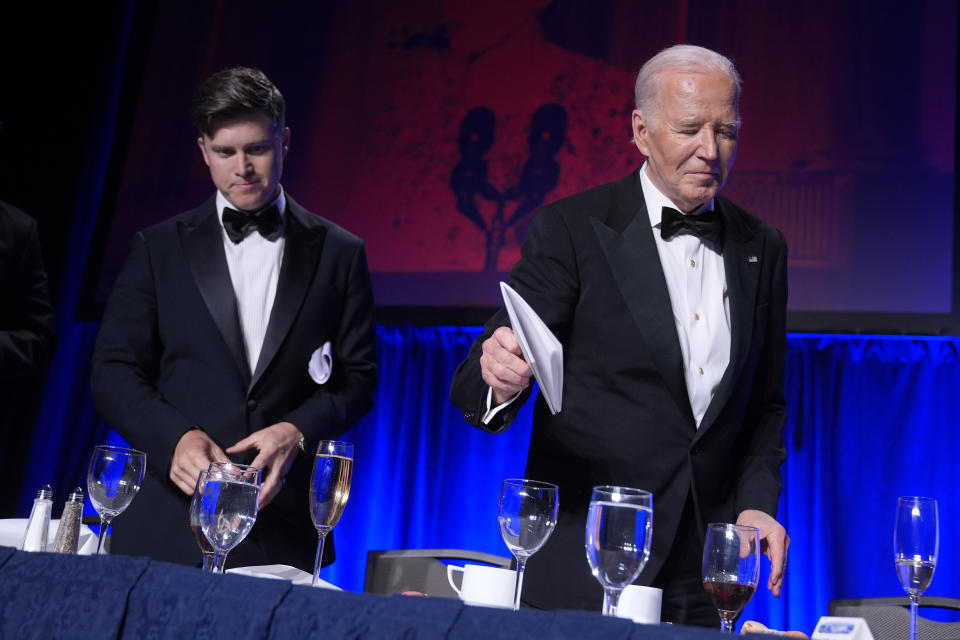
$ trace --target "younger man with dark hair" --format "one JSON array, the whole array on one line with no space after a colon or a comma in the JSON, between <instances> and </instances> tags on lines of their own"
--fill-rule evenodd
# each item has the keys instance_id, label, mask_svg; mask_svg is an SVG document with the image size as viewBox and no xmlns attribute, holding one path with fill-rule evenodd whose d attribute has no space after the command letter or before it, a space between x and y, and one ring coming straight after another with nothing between
<instances>
[{"instance_id":1,"label":"younger man with dark hair","mask_svg":"<svg viewBox=\"0 0 960 640\"><path fill-rule=\"evenodd\" d=\"M233 565L283 564L311 570L317 538L308 514L307 495L312 456L318 440L340 438L372 405L376 373L372 291L362 241L335 224L301 208L279 183L290 141L283 96L260 70L234 67L212 75L196 93L190 112L200 133L197 143L217 191L204 205L136 234L130 254L108 302L93 357L92 390L98 411L136 448L147 451L148 469L140 494L114 526L113 551L190 564L199 563L200 553L187 525L187 507L199 473L213 461L230 459L263 468L260 514L248 539L229 555ZM307 370L314 353L329 353L330 370L325 374ZM332 545L327 544L324 558L332 562Z\"/></svg>"}]
</instances>

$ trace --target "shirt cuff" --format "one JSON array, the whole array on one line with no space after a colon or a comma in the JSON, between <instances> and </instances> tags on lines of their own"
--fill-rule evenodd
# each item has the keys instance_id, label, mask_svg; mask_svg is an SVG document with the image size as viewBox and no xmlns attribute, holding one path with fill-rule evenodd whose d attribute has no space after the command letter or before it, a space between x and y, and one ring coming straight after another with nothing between
<instances>
[{"instance_id":1,"label":"shirt cuff","mask_svg":"<svg viewBox=\"0 0 960 640\"><path fill-rule=\"evenodd\" d=\"M505 402L495 407L491 408L492 400L492 387L488 387L485 403L485 412L480 422L485 426L487 426L499 412L509 406L520 396L521 392L518 392Z\"/></svg>"}]
</instances>

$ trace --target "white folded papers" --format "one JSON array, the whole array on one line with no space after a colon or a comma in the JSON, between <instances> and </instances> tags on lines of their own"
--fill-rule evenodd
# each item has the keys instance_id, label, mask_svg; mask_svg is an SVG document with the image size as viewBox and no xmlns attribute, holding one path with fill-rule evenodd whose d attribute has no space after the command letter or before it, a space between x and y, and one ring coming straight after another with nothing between
<instances>
[{"instance_id":1,"label":"white folded papers","mask_svg":"<svg viewBox=\"0 0 960 640\"><path fill-rule=\"evenodd\" d=\"M559 341L543 321L524 299L506 283L500 282L504 303L510 319L513 331L518 341L525 360L531 368L550 411L554 415L560 412L561 408L563 381L563 349Z\"/></svg>"}]
</instances>

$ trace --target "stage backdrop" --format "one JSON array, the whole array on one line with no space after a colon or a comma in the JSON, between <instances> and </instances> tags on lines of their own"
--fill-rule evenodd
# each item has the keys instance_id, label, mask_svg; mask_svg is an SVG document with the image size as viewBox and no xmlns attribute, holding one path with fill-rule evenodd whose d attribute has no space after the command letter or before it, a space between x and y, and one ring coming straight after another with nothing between
<instances>
[{"instance_id":1,"label":"stage backdrop","mask_svg":"<svg viewBox=\"0 0 960 640\"><path fill-rule=\"evenodd\" d=\"M954 2L806 3L722 2L633 3L623 2L554 2L536 17L540 36L566 51L631 72L638 61L661 46L688 39L734 54L745 76L743 151L736 171L793 170L867 166L870 189L853 189L881 208L891 195L914 198L895 210L858 209L857 232L878 241L877 249L856 249L852 259L902 273L890 289L943 287L949 272L922 274L893 268L942 263L935 248L949 233L923 197L944 197L943 177L954 155L943 146L953 141L954 79L956 8ZM235 62L262 66L291 98L290 117L298 144L289 162L288 187L308 205L332 217L336 208L314 198L312 185L333 179L309 160L310 154L332 166L347 143L310 130L325 117L352 119L352 110L387 110L392 103L376 103L367 83L352 84L323 65L344 52L374 56L342 35L363 31L338 18L343 11L369 26L392 17L387 3L359 1L334 8L319 2L265 14L244 2L156 7L149 33L117 34L117 61L91 129L91 145L76 157L80 185L73 211L67 211L70 233L57 309L58 350L48 378L20 514L25 517L36 486L52 483L59 503L73 485L83 485L89 452L110 436L90 403L88 362L98 323L75 321L82 265L93 265L94 282L100 282L100 259L88 253L101 239L114 238L116 262L125 254L128 237L107 225L97 233L98 211L119 211L113 220L131 231L144 225L141 212L165 215L209 195L209 181L193 148L185 111L190 90L208 73ZM892 563L893 505L898 494L928 494L941 500L941 556L930 595L956 595L960 590L956 492L958 339L793 335L789 340L785 484L779 512L793 539L784 597L776 601L761 590L747 614L776 626L810 630L829 598L901 594ZM350 503L337 530L339 559L324 576L350 589L360 589L367 549L454 546L506 554L493 516L501 478L522 473L529 426L528 407L508 433L495 437L467 427L445 398L449 377L478 329L380 327L381 379L374 411L348 435L358 446L357 475ZM120 211L105 179L114 127L135 114L117 166L147 179L137 185L142 197ZM915 220L919 211L933 226L919 232L930 254L903 263L879 229L890 219ZM444 29L425 30L417 27L395 31L396 52L444 50ZM145 82L126 110L120 70ZM795 262L791 269L793 299L810 289ZM848 115L823 128L813 115L825 107ZM316 103L310 92L327 92L327 81L349 90ZM860 309L859 292L837 275L837 287ZM123 24L136 23L135 10L152 3L126 1ZM820 86L817 79L853 66L860 70ZM886 288L866 279L859 288L865 296L880 295ZM488 217L502 195L475 200ZM383 225L393 221L392 199L377 210ZM897 154L896 171L880 170L880 158ZM512 178L488 179L500 194L510 189ZM916 310L941 307L922 292ZM406 170L400 161L385 170L387 181ZM448 190L454 167L434 176ZM391 129L363 145L390 144ZM622 134L614 132L608 142L614 156ZM448 215L480 230L455 208ZM483 102L469 102L455 124ZM884 118L867 113L873 104L882 105ZM129 50L147 48L142 65ZM763 76L747 69L770 61ZM260 26L256 38L247 36L252 19ZM904 71L898 60L924 61ZM467 33L452 18L445 29ZM463 6L437 3L436 13ZM471 50L485 59L484 47Z\"/></svg>"},{"instance_id":2,"label":"stage backdrop","mask_svg":"<svg viewBox=\"0 0 960 640\"><path fill-rule=\"evenodd\" d=\"M241 63L263 68L287 97L292 140L282 184L304 205L365 238L379 305L493 305L500 295L496 284L514 265L531 216L539 205L628 174L643 160L629 138L634 75L643 61L666 46L686 42L714 48L733 58L743 77L741 149L725 193L785 232L790 248L791 311L950 313L952 294L957 33L957 5L943 0L810 2L684 0L673 2L546 0L434 0L283 3L256 24L256 37L245 36L261 5L242 0L228 3L162 2L131 46L144 49L142 64L128 66L125 79L130 105L112 162L116 185L104 202L93 258L88 264L88 300L104 301L136 231L205 200L214 193L186 113L192 92L211 72ZM906 225L922 216L922 241L904 242Z\"/></svg>"}]
</instances>

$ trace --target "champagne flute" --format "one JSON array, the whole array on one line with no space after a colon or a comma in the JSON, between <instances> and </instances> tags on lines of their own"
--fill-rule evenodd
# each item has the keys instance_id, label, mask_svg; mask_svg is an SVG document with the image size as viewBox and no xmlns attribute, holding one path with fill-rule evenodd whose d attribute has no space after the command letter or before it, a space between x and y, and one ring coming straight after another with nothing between
<instances>
[{"instance_id":1,"label":"champagne flute","mask_svg":"<svg viewBox=\"0 0 960 640\"><path fill-rule=\"evenodd\" d=\"M898 498L894 539L895 564L900 581L910 600L910 640L917 640L917 613L919 597L927 590L932 579L937 560L939 539L938 524L938 505L936 499L912 496Z\"/></svg>"},{"instance_id":2,"label":"champagne flute","mask_svg":"<svg viewBox=\"0 0 960 640\"><path fill-rule=\"evenodd\" d=\"M598 486L593 488L587 519L585 544L587 559L592 572L604 588L603 615L615 616L621 592L638 577L649 559L652 537L653 497L650 492L633 488L614 486Z\"/></svg>"},{"instance_id":3,"label":"champagne flute","mask_svg":"<svg viewBox=\"0 0 960 640\"><path fill-rule=\"evenodd\" d=\"M734 621L755 592L759 577L759 550L760 546L759 531L756 527L732 524L713 523L708 525L703 554L703 581L705 590L720 614L722 632L733 633Z\"/></svg>"},{"instance_id":4,"label":"champagne flute","mask_svg":"<svg viewBox=\"0 0 960 640\"><path fill-rule=\"evenodd\" d=\"M101 521L96 554L102 553L106 532L112 520L126 509L137 493L141 485L146 464L146 454L142 451L106 445L98 445L94 450L89 463L87 477L88 494L91 502L98 513Z\"/></svg>"},{"instance_id":5,"label":"champagne flute","mask_svg":"<svg viewBox=\"0 0 960 640\"><path fill-rule=\"evenodd\" d=\"M524 571L527 559L540 549L552 533L556 525L558 510L558 487L553 484L534 480L518 479L505 479L502 484L499 500L498 519L500 529L503 539L517 561L514 610L519 610Z\"/></svg>"},{"instance_id":6,"label":"champagne flute","mask_svg":"<svg viewBox=\"0 0 960 640\"><path fill-rule=\"evenodd\" d=\"M189 524L191 531L195 538L202 553L203 558L202 571L213 572L214 549L203 532L200 517L200 507L208 472L204 470L199 472L195 490L191 500L189 515Z\"/></svg>"},{"instance_id":7,"label":"champagne flute","mask_svg":"<svg viewBox=\"0 0 960 640\"><path fill-rule=\"evenodd\" d=\"M248 535L256 520L261 484L261 468L229 462L212 462L209 466L200 501L199 514L202 531L214 550L213 573L224 573L227 554Z\"/></svg>"},{"instance_id":8,"label":"champagne flute","mask_svg":"<svg viewBox=\"0 0 960 640\"><path fill-rule=\"evenodd\" d=\"M339 441L321 440L318 446L312 473L310 489L310 511L312 520L318 534L318 544L312 582L312 586L317 586L320 580L319 575L325 538L337 523L341 517L348 499L351 487L354 451L353 444Z\"/></svg>"}]
</instances>

